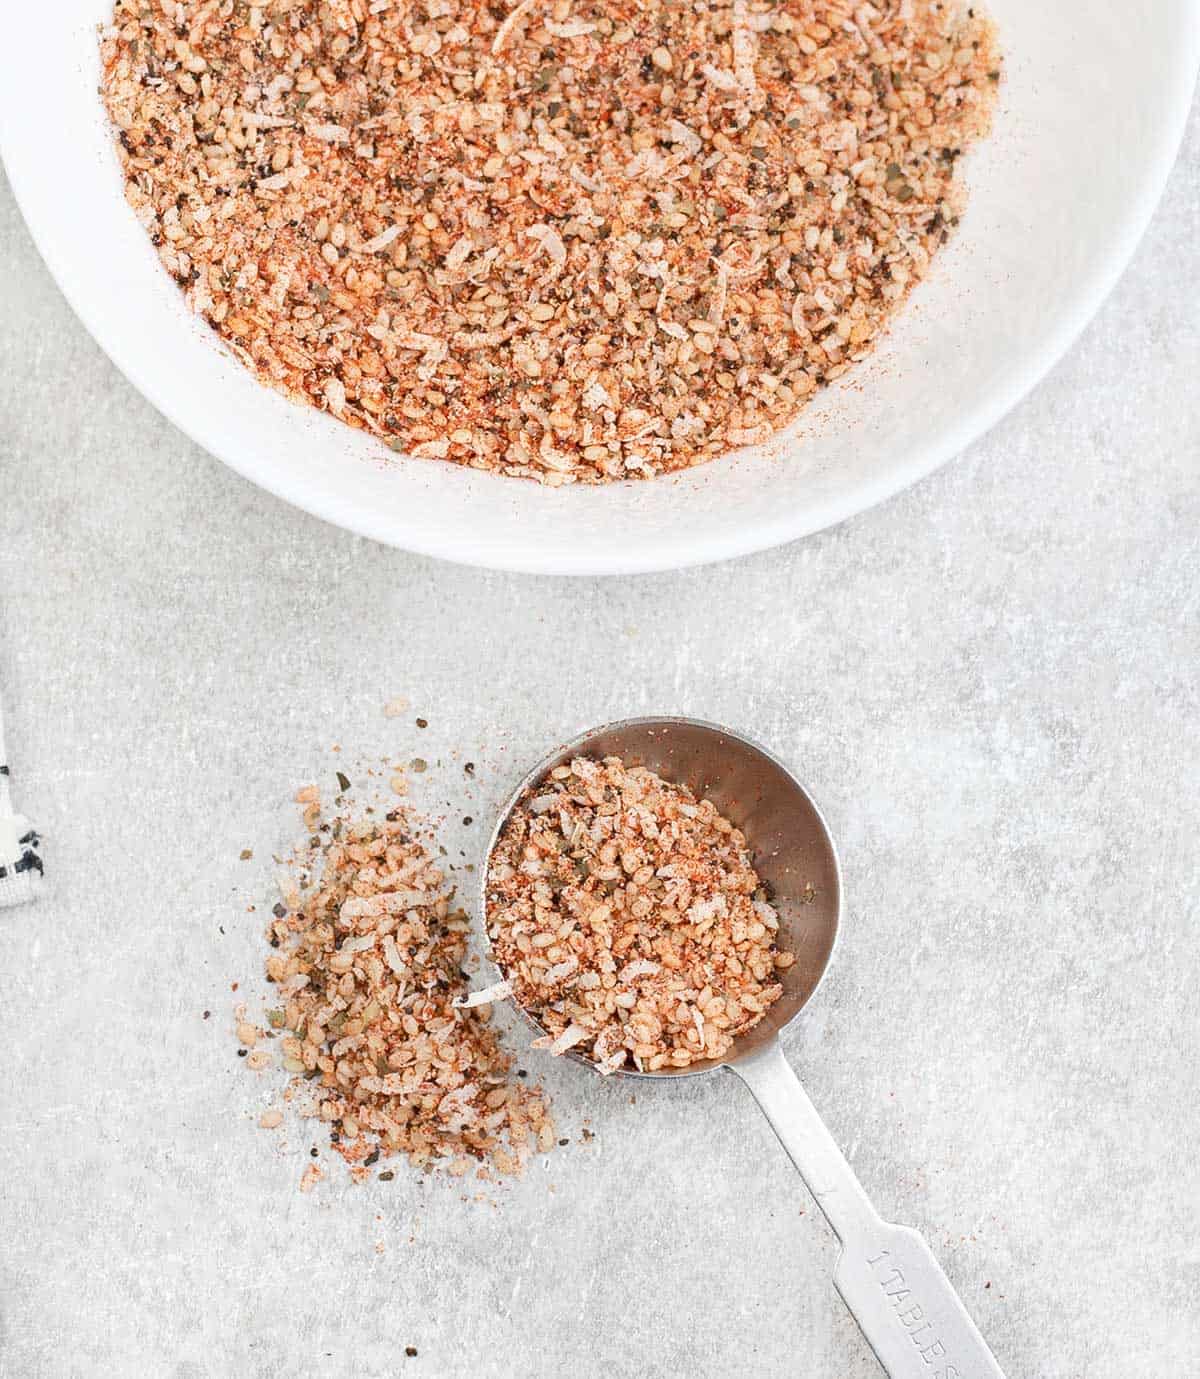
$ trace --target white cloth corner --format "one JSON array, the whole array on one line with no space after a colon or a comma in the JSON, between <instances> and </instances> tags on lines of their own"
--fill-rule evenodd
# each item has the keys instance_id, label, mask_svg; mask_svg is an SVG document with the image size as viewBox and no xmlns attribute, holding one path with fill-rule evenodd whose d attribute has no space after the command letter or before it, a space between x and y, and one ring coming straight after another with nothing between
<instances>
[{"instance_id":1,"label":"white cloth corner","mask_svg":"<svg viewBox=\"0 0 1200 1379\"><path fill-rule=\"evenodd\" d=\"M4 742L3 712L0 708L0 908L22 903L36 898L43 882L43 865L38 852L40 839L26 818L13 810L10 792L10 774Z\"/></svg>"}]
</instances>

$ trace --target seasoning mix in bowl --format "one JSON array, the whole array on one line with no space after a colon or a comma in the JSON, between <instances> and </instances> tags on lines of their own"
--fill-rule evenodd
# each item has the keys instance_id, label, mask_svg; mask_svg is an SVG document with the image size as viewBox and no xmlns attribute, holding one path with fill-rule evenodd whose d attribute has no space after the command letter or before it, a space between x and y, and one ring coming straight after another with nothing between
<instances>
[{"instance_id":1,"label":"seasoning mix in bowl","mask_svg":"<svg viewBox=\"0 0 1200 1379\"><path fill-rule=\"evenodd\" d=\"M737 1036L754 1027L783 992L778 976L796 960L777 946L778 917L754 868L744 836L707 800L641 766L627 766L618 758L576 757L527 790L506 819L489 860L485 894L487 933L504 982L482 994L491 999L509 992L544 1031L552 1053L575 1050L608 1074L625 1068L652 1073L722 1059Z\"/></svg>"},{"instance_id":2,"label":"seasoning mix in bowl","mask_svg":"<svg viewBox=\"0 0 1200 1379\"><path fill-rule=\"evenodd\" d=\"M981 10L939 0L734 0L709 6L605 0L522 0L510 9L482 0L162 0L118 0L102 39L102 94L117 135L128 199L190 303L262 382L383 438L401 451L562 486L673 472L774 434L821 388L867 354L957 222L963 196L956 160L989 126L1000 63L993 29Z\"/></svg>"}]
</instances>

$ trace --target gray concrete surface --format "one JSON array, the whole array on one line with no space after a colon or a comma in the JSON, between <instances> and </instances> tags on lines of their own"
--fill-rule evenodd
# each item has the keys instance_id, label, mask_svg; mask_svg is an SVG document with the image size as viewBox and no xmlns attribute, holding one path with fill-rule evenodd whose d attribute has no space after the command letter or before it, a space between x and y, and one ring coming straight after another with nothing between
<instances>
[{"instance_id":1,"label":"gray concrete surface","mask_svg":"<svg viewBox=\"0 0 1200 1379\"><path fill-rule=\"evenodd\" d=\"M830 1286L832 1239L750 1100L729 1075L637 1094L555 1067L548 1078L567 1147L484 1203L400 1168L394 1181L353 1189L337 1176L299 1196L312 1131L256 1128L278 1084L240 1065L231 1032L235 1001L261 998L261 913L272 898L270 852L295 835L294 787L389 754L442 759L422 785L427 804L482 819L527 758L578 726L637 711L685 711L748 728L793 760L827 809L844 850L850 909L837 964L788 1052L884 1213L926 1230L1012 1379L1116 1379L1195 1372L1200 1359L1197 782L1200 278L1200 121L1195 120L1164 203L1122 284L1072 353L1012 416L946 470L890 504L799 545L722 567L652 578L576 583L460 570L363 543L261 494L185 440L126 385L72 317L0 191L0 662L17 799L45 830L50 892L38 907L0 914L0 1372L9 1379L73 1376L472 1376L866 1378L878 1370ZM450 831L450 851L477 855L480 823ZM408 696L410 716L384 719L382 703ZM459 761L480 763L469 800Z\"/></svg>"}]
</instances>

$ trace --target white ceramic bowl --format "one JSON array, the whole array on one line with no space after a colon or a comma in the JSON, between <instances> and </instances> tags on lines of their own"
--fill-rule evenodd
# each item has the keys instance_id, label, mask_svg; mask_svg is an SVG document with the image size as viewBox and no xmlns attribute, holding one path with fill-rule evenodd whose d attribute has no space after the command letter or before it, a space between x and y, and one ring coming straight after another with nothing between
<instances>
[{"instance_id":1,"label":"white ceramic bowl","mask_svg":"<svg viewBox=\"0 0 1200 1379\"><path fill-rule=\"evenodd\" d=\"M181 429L244 476L316 515L387 543L460 562L554 574L624 573L686 566L767 548L829 525L880 501L932 471L988 428L1052 366L1102 301L1131 255L1164 185L1186 119L1200 50L1200 5L1194 0L991 0L1008 60L996 132L965 164L972 195L962 227L878 354L821 396L787 437L672 478L594 488L553 489L389 454L378 442L261 388L189 313L123 199L117 164L98 98L97 26L112 12L109 0L54 0L43 5L7 5L0 54L0 149L23 213L58 283L93 335L132 382Z\"/></svg>"}]
</instances>

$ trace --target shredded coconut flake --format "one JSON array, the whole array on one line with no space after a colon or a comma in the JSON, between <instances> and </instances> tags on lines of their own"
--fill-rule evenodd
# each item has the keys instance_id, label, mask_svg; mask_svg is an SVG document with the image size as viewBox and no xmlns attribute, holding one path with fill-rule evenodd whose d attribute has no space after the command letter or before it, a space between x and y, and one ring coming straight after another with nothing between
<instances>
[{"instance_id":1,"label":"shredded coconut flake","mask_svg":"<svg viewBox=\"0 0 1200 1379\"><path fill-rule=\"evenodd\" d=\"M348 130L341 126L334 124L315 124L307 126L305 132L312 137L329 143L348 143L350 136Z\"/></svg>"},{"instance_id":2,"label":"shredded coconut flake","mask_svg":"<svg viewBox=\"0 0 1200 1379\"><path fill-rule=\"evenodd\" d=\"M559 1056L590 1037L589 1031L581 1026L575 1025L570 1025L560 1034L554 1038L547 1036L540 1037L533 1041L533 1046L547 1049L552 1056Z\"/></svg>"},{"instance_id":3,"label":"shredded coconut flake","mask_svg":"<svg viewBox=\"0 0 1200 1379\"><path fill-rule=\"evenodd\" d=\"M727 93L736 93L739 89L739 83L737 77L731 72L725 69L719 68L710 63L704 63L700 69L708 82L720 91Z\"/></svg>"},{"instance_id":4,"label":"shredded coconut flake","mask_svg":"<svg viewBox=\"0 0 1200 1379\"><path fill-rule=\"evenodd\" d=\"M488 1005L508 998L512 993L511 983L506 980L500 980L487 987L471 992L466 995L455 998L452 1003L455 1008L469 1009L484 1005Z\"/></svg>"},{"instance_id":5,"label":"shredded coconut flake","mask_svg":"<svg viewBox=\"0 0 1200 1379\"><path fill-rule=\"evenodd\" d=\"M500 54L516 26L522 21L536 0L520 0L519 4L507 15L498 28L492 43L491 51L493 56Z\"/></svg>"},{"instance_id":6,"label":"shredded coconut flake","mask_svg":"<svg viewBox=\"0 0 1200 1379\"><path fill-rule=\"evenodd\" d=\"M673 141L683 146L689 156L693 156L701 151L703 147L703 142L699 135L690 127L679 120L673 118L668 123L668 131Z\"/></svg>"},{"instance_id":7,"label":"shredded coconut flake","mask_svg":"<svg viewBox=\"0 0 1200 1379\"><path fill-rule=\"evenodd\" d=\"M723 259L714 257L713 262L716 270L717 282L708 308L707 319L710 324L716 327L721 327L724 321L724 314L728 295L729 275L729 270Z\"/></svg>"},{"instance_id":8,"label":"shredded coconut flake","mask_svg":"<svg viewBox=\"0 0 1200 1379\"><path fill-rule=\"evenodd\" d=\"M553 36L563 39L568 39L587 35L596 31L597 25L574 17L563 22L547 20L544 26Z\"/></svg>"},{"instance_id":9,"label":"shredded coconut flake","mask_svg":"<svg viewBox=\"0 0 1200 1379\"><path fill-rule=\"evenodd\" d=\"M346 405L346 392L344 384L336 376L325 379L324 388L324 396L330 410L339 416L344 410Z\"/></svg>"},{"instance_id":10,"label":"shredded coconut flake","mask_svg":"<svg viewBox=\"0 0 1200 1379\"><path fill-rule=\"evenodd\" d=\"M576 165L572 164L569 170L569 178L585 189L595 194L601 193L604 189L604 185L601 180L586 173Z\"/></svg>"},{"instance_id":11,"label":"shredded coconut flake","mask_svg":"<svg viewBox=\"0 0 1200 1379\"><path fill-rule=\"evenodd\" d=\"M378 253L389 246L397 239L401 232L399 225L391 225L381 232L363 243L361 251L366 254Z\"/></svg>"},{"instance_id":12,"label":"shredded coconut flake","mask_svg":"<svg viewBox=\"0 0 1200 1379\"><path fill-rule=\"evenodd\" d=\"M464 235L458 239L447 253L444 261L446 268L455 271L463 265L470 256L473 246L469 236Z\"/></svg>"},{"instance_id":13,"label":"shredded coconut flake","mask_svg":"<svg viewBox=\"0 0 1200 1379\"><path fill-rule=\"evenodd\" d=\"M734 61L734 74L739 88L748 95L756 93L758 89L755 67L758 54L758 45L747 0L734 0L733 9L732 46Z\"/></svg>"},{"instance_id":14,"label":"shredded coconut flake","mask_svg":"<svg viewBox=\"0 0 1200 1379\"><path fill-rule=\"evenodd\" d=\"M540 222L527 228L525 234L538 242L551 261L553 274L557 276L566 264L567 256L565 245L559 233L550 225Z\"/></svg>"}]
</instances>

